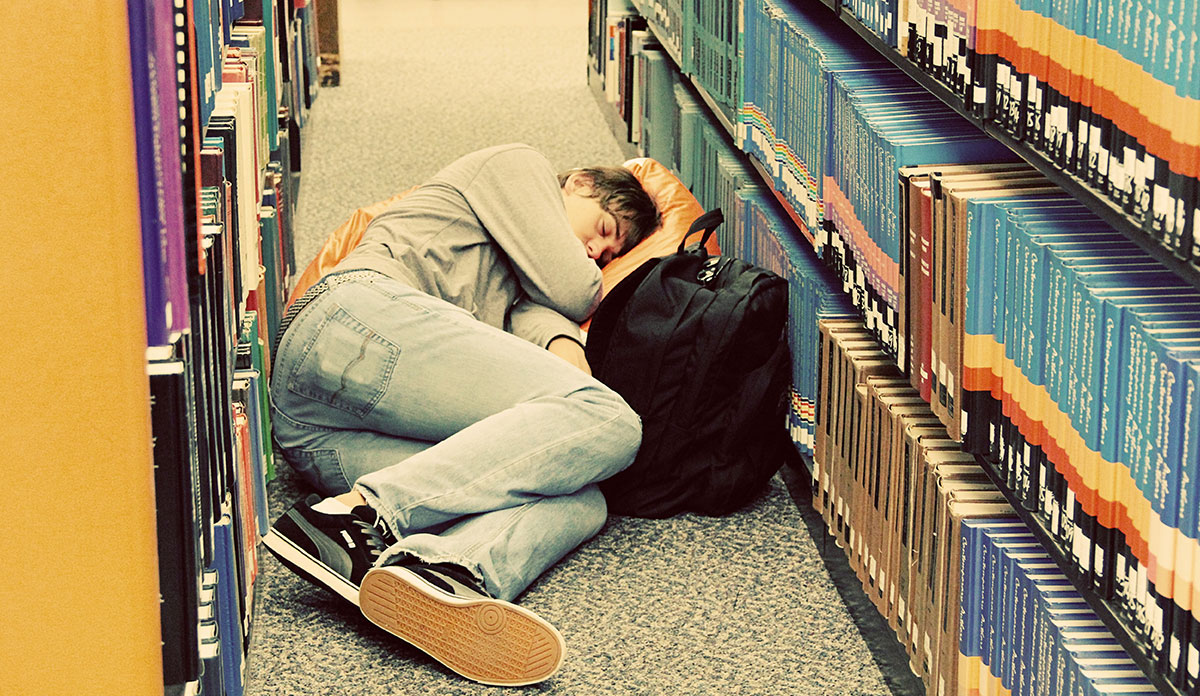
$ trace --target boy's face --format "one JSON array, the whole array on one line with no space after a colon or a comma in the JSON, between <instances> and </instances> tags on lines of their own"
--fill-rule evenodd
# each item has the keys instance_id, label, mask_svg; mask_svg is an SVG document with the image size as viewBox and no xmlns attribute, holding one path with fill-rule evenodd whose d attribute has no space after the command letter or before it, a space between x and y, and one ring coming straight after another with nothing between
<instances>
[{"instance_id":1,"label":"boy's face","mask_svg":"<svg viewBox=\"0 0 1200 696\"><path fill-rule=\"evenodd\" d=\"M602 267L622 252L626 233L619 227L617 218L602 208L598 197L589 197L591 190L584 179L576 179L576 175L572 175L563 186L564 203L568 220L574 233L584 246L589 257Z\"/></svg>"}]
</instances>

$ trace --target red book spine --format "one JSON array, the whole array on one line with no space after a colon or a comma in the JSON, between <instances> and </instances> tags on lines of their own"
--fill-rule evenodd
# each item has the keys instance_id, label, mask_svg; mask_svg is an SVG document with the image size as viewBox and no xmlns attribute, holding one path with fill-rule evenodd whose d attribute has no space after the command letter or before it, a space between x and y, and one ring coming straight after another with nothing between
<instances>
[{"instance_id":1,"label":"red book spine","mask_svg":"<svg viewBox=\"0 0 1200 696\"><path fill-rule=\"evenodd\" d=\"M927 189L922 191L921 202L919 244L919 286L915 313L919 320L915 328L916 336L916 351L912 358L919 381L917 387L923 399L931 402L932 354L932 334L931 330L933 298L932 291L932 196Z\"/></svg>"}]
</instances>

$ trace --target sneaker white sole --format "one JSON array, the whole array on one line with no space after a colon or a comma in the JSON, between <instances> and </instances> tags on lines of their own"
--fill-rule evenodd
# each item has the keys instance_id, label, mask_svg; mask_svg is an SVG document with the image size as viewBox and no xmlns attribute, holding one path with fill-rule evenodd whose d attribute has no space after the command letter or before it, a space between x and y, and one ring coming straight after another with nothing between
<instances>
[{"instance_id":1,"label":"sneaker white sole","mask_svg":"<svg viewBox=\"0 0 1200 696\"><path fill-rule=\"evenodd\" d=\"M272 528L261 537L262 543L288 567L310 581L332 590L357 607L359 603L359 588L344 577L321 562Z\"/></svg>"},{"instance_id":2,"label":"sneaker white sole","mask_svg":"<svg viewBox=\"0 0 1200 696\"><path fill-rule=\"evenodd\" d=\"M371 622L420 649L460 675L481 683L499 686L517 686L537 683L553 675L563 663L565 644L556 628L532 612L505 601L487 598L466 599L446 593L404 567L387 566L369 571L363 580L360 592L361 611Z\"/></svg>"}]
</instances>

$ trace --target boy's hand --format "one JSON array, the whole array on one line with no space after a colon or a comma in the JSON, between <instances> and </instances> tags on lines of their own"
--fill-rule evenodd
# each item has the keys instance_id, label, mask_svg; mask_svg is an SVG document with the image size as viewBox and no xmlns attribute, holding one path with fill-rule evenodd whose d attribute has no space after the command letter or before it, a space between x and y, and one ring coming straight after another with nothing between
<instances>
[{"instance_id":1,"label":"boy's hand","mask_svg":"<svg viewBox=\"0 0 1200 696\"><path fill-rule=\"evenodd\" d=\"M587 361L583 346L574 340L563 336L553 338L547 347L548 351L574 365L589 375L591 375L590 367Z\"/></svg>"}]
</instances>

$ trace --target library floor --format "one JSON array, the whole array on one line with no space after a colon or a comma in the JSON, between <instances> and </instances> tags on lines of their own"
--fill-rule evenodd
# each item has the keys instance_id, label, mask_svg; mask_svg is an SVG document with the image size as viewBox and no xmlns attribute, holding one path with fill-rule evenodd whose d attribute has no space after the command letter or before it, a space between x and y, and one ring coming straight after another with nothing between
<instances>
[{"instance_id":1,"label":"library floor","mask_svg":"<svg viewBox=\"0 0 1200 696\"><path fill-rule=\"evenodd\" d=\"M842 591L853 584L840 550L829 544L796 476L780 475L765 496L743 511L719 519L685 515L663 521L612 517L601 533L539 579L518 602L554 622L568 642L564 668L551 680L526 690L554 694L702 695L917 694L920 688L879 618L860 593ZM525 142L544 152L558 169L624 160L585 81L587 3L582 0L340 0L341 85L320 90L306 126L296 233L297 262L302 269L317 252L326 236L354 210L417 184L458 155L496 143ZM263 549L252 643L247 664L247 695L276 694L474 694L502 691L462 680L425 655L372 626L353 607L291 574ZM272 518L307 492L280 459L278 477L269 487Z\"/></svg>"}]
</instances>

